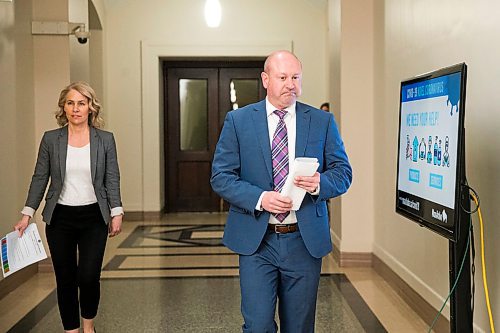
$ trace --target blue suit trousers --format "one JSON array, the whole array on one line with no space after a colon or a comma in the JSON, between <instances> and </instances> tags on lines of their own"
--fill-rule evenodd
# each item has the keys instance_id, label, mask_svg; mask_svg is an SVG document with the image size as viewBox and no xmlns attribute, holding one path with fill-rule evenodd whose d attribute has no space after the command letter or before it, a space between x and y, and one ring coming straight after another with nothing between
<instances>
[{"instance_id":1,"label":"blue suit trousers","mask_svg":"<svg viewBox=\"0 0 500 333\"><path fill-rule=\"evenodd\" d=\"M299 232L284 234L278 234L272 231L268 231L257 251L251 255L240 255L239 259L240 269L240 281L242 301L241 307L244 320L242 328L244 333L254 333L277 332L277 325L275 321L276 304L279 300L278 311L281 333L301 333L314 332L316 302L322 259L313 257L306 248L303 240Z\"/></svg>"}]
</instances>

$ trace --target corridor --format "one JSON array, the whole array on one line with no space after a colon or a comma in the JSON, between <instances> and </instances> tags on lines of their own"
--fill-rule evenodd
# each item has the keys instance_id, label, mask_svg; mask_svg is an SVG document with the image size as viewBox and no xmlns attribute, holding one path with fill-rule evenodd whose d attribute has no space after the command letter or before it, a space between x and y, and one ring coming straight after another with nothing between
<instances>
[{"instance_id":1,"label":"corridor","mask_svg":"<svg viewBox=\"0 0 500 333\"><path fill-rule=\"evenodd\" d=\"M120 236L108 241L101 281L101 303L95 327L99 332L240 332L242 321L239 308L240 304L238 272L238 257L223 246L221 242L226 214L206 213L166 214L161 221L127 221ZM371 268L355 268L339 269L331 255L324 259L319 290L316 320L316 332L424 332L428 327ZM35 277L4 298L0 307L0 332L58 332L62 330L57 308L54 277L52 273L38 273Z\"/></svg>"}]
</instances>

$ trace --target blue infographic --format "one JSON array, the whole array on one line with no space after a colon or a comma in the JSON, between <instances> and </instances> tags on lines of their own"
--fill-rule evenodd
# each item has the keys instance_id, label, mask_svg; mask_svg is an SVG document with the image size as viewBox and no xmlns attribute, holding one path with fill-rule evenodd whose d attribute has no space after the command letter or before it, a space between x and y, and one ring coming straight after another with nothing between
<instances>
[{"instance_id":1,"label":"blue infographic","mask_svg":"<svg viewBox=\"0 0 500 333\"><path fill-rule=\"evenodd\" d=\"M401 88L401 112L399 160L398 190L402 191L449 208L454 209L455 202L457 151L458 143L459 109L461 73L455 73L406 85Z\"/></svg>"}]
</instances>

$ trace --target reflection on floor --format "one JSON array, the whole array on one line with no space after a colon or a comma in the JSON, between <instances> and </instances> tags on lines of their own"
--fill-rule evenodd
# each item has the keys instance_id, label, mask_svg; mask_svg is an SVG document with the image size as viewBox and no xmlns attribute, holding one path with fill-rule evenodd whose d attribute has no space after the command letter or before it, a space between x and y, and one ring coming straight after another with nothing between
<instances>
[{"instance_id":1,"label":"reflection on floor","mask_svg":"<svg viewBox=\"0 0 500 333\"><path fill-rule=\"evenodd\" d=\"M160 221L126 222L121 237L109 239L102 276L102 298L96 325L99 332L240 332L242 321L239 309L238 257L221 245L225 214L194 214L168 214ZM371 268L339 269L329 255L324 261L318 298L316 332L426 332L426 325ZM3 299L0 306L0 332L55 332L62 331L56 304L53 273L40 273L20 288Z\"/></svg>"}]
</instances>

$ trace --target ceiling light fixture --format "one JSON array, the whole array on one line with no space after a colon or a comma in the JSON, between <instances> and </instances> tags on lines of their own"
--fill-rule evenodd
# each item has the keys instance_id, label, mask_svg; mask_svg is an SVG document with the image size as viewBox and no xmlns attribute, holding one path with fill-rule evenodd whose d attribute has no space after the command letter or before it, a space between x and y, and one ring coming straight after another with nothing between
<instances>
[{"instance_id":1,"label":"ceiling light fixture","mask_svg":"<svg viewBox=\"0 0 500 333\"><path fill-rule=\"evenodd\" d=\"M220 25L221 17L221 6L219 0L206 0L205 7L205 20L208 27L214 28L219 26Z\"/></svg>"}]
</instances>

